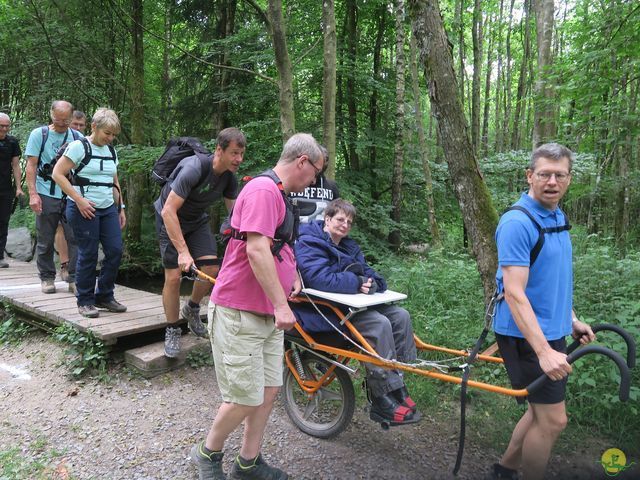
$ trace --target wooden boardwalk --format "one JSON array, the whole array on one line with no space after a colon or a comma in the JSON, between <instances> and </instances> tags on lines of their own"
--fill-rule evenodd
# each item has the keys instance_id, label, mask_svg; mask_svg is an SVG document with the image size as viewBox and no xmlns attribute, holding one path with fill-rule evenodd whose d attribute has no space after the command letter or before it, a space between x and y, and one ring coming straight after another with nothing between
<instances>
[{"instance_id":1,"label":"wooden boardwalk","mask_svg":"<svg viewBox=\"0 0 640 480\"><path fill-rule=\"evenodd\" d=\"M29 263L6 259L10 264L10 268L0 269L0 301L11 305L16 309L30 316L54 325L68 323L83 331L90 331L106 344L115 344L118 338L153 330L164 328L166 324L160 295L117 285L115 291L115 298L129 309L124 313L113 313L100 309L100 317L92 319L86 318L78 313L75 295L68 292L67 282L56 281L57 292L53 294L42 294L35 260Z\"/></svg>"}]
</instances>

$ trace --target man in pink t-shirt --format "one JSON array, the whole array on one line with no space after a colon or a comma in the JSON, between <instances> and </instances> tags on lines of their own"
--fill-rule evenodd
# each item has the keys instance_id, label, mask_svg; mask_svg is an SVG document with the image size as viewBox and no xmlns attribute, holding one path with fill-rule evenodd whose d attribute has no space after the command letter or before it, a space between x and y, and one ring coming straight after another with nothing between
<instances>
[{"instance_id":1,"label":"man in pink t-shirt","mask_svg":"<svg viewBox=\"0 0 640 480\"><path fill-rule=\"evenodd\" d=\"M288 304L288 298L297 294L301 287L291 246L280 239L294 233L290 225L291 214L285 202L287 193L302 191L311 184L322 171L324 158L316 140L310 134L296 134L287 141L279 160L269 176L260 176L250 181L237 198L231 218L232 235L209 304L209 325L218 385L224 402L219 408L206 440L193 446L189 455L199 470L200 478L225 479L221 466L225 439L244 421L244 434L241 449L233 465L229 479L260 478L285 479L289 476L282 470L269 466L260 455L263 434L275 399L282 383L283 331L292 328L296 320Z\"/></svg>"}]
</instances>

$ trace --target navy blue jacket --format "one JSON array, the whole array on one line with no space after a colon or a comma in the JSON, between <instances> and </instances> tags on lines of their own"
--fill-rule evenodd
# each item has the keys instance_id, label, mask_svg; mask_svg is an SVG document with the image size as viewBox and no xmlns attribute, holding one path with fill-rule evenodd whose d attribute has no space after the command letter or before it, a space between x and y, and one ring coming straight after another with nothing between
<instances>
[{"instance_id":1,"label":"navy blue jacket","mask_svg":"<svg viewBox=\"0 0 640 480\"><path fill-rule=\"evenodd\" d=\"M377 292L384 292L387 288L386 281L366 263L363 253L357 243L352 239L348 237L343 238L338 246L333 243L328 233L323 231L324 221L316 221L311 223L301 225L298 239L295 246L296 261L305 287L334 293L355 294L359 293L363 282L361 278L371 278L377 283ZM310 304L295 304L294 312L305 331L315 332L334 331ZM338 325L338 318L333 312L327 309L322 309L328 318Z\"/></svg>"}]
</instances>

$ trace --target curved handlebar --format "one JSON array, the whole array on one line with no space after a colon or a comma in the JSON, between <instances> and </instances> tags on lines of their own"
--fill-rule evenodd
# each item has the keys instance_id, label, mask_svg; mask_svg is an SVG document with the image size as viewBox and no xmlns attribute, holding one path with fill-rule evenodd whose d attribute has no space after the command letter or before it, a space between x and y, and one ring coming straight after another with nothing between
<instances>
[{"instance_id":1,"label":"curved handlebar","mask_svg":"<svg viewBox=\"0 0 640 480\"><path fill-rule=\"evenodd\" d=\"M600 324L596 325L592 325L591 327L594 333L601 331L612 331L620 335L625 340L627 347L627 366L630 368L634 368L636 364L636 345L632 336L625 330L618 325L608 324ZM579 340L575 340L567 349L568 354L572 353L578 347L581 345Z\"/></svg>"},{"instance_id":2,"label":"curved handlebar","mask_svg":"<svg viewBox=\"0 0 640 480\"><path fill-rule=\"evenodd\" d=\"M629 368L625 362L621 355L605 347L594 345L590 345L573 352L567 356L567 362L571 364L578 359L585 355L593 353L598 353L606 356L613 360L618 366L620 373L620 382L619 397L622 402L629 400L630 384L630 375ZM539 389L549 378L545 373L528 385L526 389L528 393L532 393Z\"/></svg>"}]
</instances>

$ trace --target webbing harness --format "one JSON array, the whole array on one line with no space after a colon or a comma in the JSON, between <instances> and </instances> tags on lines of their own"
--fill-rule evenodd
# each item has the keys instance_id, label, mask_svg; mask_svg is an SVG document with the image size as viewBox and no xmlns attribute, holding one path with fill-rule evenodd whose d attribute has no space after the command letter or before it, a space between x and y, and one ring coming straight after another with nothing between
<instances>
[{"instance_id":1,"label":"webbing harness","mask_svg":"<svg viewBox=\"0 0 640 480\"><path fill-rule=\"evenodd\" d=\"M80 139L79 133L73 129L68 128L66 132L62 144L51 163L43 164L42 157L49 134L49 127L46 125L41 127L41 135L42 137L40 150L38 156L38 161L37 174L45 181L51 182L49 192L52 197L55 193L56 185L51 176L55 162L61 150L66 147L69 131L71 131L73 139L76 140Z\"/></svg>"},{"instance_id":2,"label":"webbing harness","mask_svg":"<svg viewBox=\"0 0 640 480\"><path fill-rule=\"evenodd\" d=\"M271 168L252 178L264 177L268 177L275 183L279 190L285 203L286 210L284 220L276 229L271 247L271 253L281 262L283 261L280 252L286 243L292 248L297 237L299 222L299 210L297 206L292 204L284 189L282 182ZM223 232L223 235L228 235L232 238L243 241L247 240L247 234L238 230L230 226ZM233 212L232 210L229 217L231 219Z\"/></svg>"}]
</instances>

